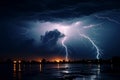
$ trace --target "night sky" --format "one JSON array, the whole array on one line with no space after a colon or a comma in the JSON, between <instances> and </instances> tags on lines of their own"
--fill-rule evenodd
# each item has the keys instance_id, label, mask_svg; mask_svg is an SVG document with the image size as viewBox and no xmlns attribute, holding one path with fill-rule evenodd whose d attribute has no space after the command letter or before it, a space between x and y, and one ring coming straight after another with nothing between
<instances>
[{"instance_id":1,"label":"night sky","mask_svg":"<svg viewBox=\"0 0 120 80\"><path fill-rule=\"evenodd\" d=\"M117 0L0 0L0 54L0 58L12 58L16 57L23 58L49 58L58 56L61 57L65 57L65 48L62 43L64 39L64 43L67 48L69 58L74 59L86 58L90 58L95 59L97 54L95 46L94 47L92 43L88 39L80 35L82 34L90 38L95 44L100 51L99 50L100 54L99 57L102 58L110 58L114 56L120 56L120 2Z\"/></svg>"}]
</instances>

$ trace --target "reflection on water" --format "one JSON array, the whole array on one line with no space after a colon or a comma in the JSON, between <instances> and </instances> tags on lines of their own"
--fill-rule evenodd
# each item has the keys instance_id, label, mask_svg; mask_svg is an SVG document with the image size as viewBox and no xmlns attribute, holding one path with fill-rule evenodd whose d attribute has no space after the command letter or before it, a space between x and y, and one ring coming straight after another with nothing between
<instances>
[{"instance_id":1,"label":"reflection on water","mask_svg":"<svg viewBox=\"0 0 120 80\"><path fill-rule=\"evenodd\" d=\"M14 63L13 66L13 77L15 80L18 79L16 80L21 80L21 63L17 64L18 63Z\"/></svg>"},{"instance_id":2,"label":"reflection on water","mask_svg":"<svg viewBox=\"0 0 120 80\"><path fill-rule=\"evenodd\" d=\"M18 80L21 80L21 63L19 63L18 66Z\"/></svg>"},{"instance_id":3,"label":"reflection on water","mask_svg":"<svg viewBox=\"0 0 120 80\"><path fill-rule=\"evenodd\" d=\"M40 72L42 72L42 64L38 65L40 66Z\"/></svg>"},{"instance_id":4,"label":"reflection on water","mask_svg":"<svg viewBox=\"0 0 120 80\"><path fill-rule=\"evenodd\" d=\"M13 67L13 77L16 78L16 64L14 62Z\"/></svg>"},{"instance_id":5,"label":"reflection on water","mask_svg":"<svg viewBox=\"0 0 120 80\"><path fill-rule=\"evenodd\" d=\"M97 67L97 73L98 79L100 76L100 70L101 72L100 64L98 64ZM96 77L95 76L95 78L96 78Z\"/></svg>"},{"instance_id":6,"label":"reflection on water","mask_svg":"<svg viewBox=\"0 0 120 80\"><path fill-rule=\"evenodd\" d=\"M18 71L21 71L21 64L18 64Z\"/></svg>"},{"instance_id":7,"label":"reflection on water","mask_svg":"<svg viewBox=\"0 0 120 80\"><path fill-rule=\"evenodd\" d=\"M57 67L59 70L60 66L60 65L61 64L57 63Z\"/></svg>"},{"instance_id":8,"label":"reflection on water","mask_svg":"<svg viewBox=\"0 0 120 80\"><path fill-rule=\"evenodd\" d=\"M69 64L65 64L65 68L68 68L69 66Z\"/></svg>"},{"instance_id":9,"label":"reflection on water","mask_svg":"<svg viewBox=\"0 0 120 80\"><path fill-rule=\"evenodd\" d=\"M14 64L13 69L15 73L16 71L16 64Z\"/></svg>"},{"instance_id":10,"label":"reflection on water","mask_svg":"<svg viewBox=\"0 0 120 80\"><path fill-rule=\"evenodd\" d=\"M62 64L58 63L54 64L26 64L18 63L14 63L11 65L0 64L0 80L114 80L112 79L116 80L120 80L119 75L120 77L120 66L113 65L109 64L111 65L103 65L97 64L99 65L93 64Z\"/></svg>"},{"instance_id":11,"label":"reflection on water","mask_svg":"<svg viewBox=\"0 0 120 80\"><path fill-rule=\"evenodd\" d=\"M70 77L70 79L79 80L94 80L99 78L100 77L100 73L101 67L100 69L100 64L96 65L84 65L86 64L82 65L76 64L76 66L68 65L66 69L64 70L63 71L64 77L65 79L69 79Z\"/></svg>"}]
</instances>

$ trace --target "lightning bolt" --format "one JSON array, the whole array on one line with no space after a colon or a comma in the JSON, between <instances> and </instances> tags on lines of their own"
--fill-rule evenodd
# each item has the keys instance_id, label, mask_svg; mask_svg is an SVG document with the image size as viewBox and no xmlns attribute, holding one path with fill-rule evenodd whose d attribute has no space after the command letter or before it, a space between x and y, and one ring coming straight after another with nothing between
<instances>
[{"instance_id":1,"label":"lightning bolt","mask_svg":"<svg viewBox=\"0 0 120 80\"><path fill-rule=\"evenodd\" d=\"M95 48L96 50L96 54L97 52L96 58L99 59L100 53L100 51L98 47L91 38L83 34L79 33L79 35L89 40Z\"/></svg>"},{"instance_id":2,"label":"lightning bolt","mask_svg":"<svg viewBox=\"0 0 120 80\"><path fill-rule=\"evenodd\" d=\"M66 45L65 46L65 42L67 38L68 37L64 37L62 41L62 45L65 49L66 56L65 57L65 61L68 61L68 49Z\"/></svg>"},{"instance_id":3,"label":"lightning bolt","mask_svg":"<svg viewBox=\"0 0 120 80\"><path fill-rule=\"evenodd\" d=\"M100 26L104 23L100 23L95 25L93 24L91 24L87 26L83 26L84 29L88 29L96 26Z\"/></svg>"},{"instance_id":4,"label":"lightning bolt","mask_svg":"<svg viewBox=\"0 0 120 80\"><path fill-rule=\"evenodd\" d=\"M119 24L120 24L120 22L118 22L118 21L113 19L109 17L105 17L96 15L94 15L96 18L101 19L105 19L111 22L113 22Z\"/></svg>"}]
</instances>

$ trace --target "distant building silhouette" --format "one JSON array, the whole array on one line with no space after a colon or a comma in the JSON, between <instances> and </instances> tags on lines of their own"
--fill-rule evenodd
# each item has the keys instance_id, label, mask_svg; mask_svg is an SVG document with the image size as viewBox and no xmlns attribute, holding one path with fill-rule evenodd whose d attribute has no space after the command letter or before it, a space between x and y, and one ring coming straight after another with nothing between
<instances>
[{"instance_id":1,"label":"distant building silhouette","mask_svg":"<svg viewBox=\"0 0 120 80\"><path fill-rule=\"evenodd\" d=\"M46 63L46 59L43 58L41 61L41 63Z\"/></svg>"}]
</instances>

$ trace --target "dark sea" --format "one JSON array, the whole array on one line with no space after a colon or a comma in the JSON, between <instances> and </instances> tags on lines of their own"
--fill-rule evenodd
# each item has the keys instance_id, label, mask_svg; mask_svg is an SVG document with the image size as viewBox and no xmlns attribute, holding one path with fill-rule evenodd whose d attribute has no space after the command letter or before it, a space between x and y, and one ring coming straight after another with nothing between
<instances>
[{"instance_id":1,"label":"dark sea","mask_svg":"<svg viewBox=\"0 0 120 80\"><path fill-rule=\"evenodd\" d=\"M58 63L54 64L0 64L0 80L120 80L120 67L119 65L107 64L102 65L98 64L61 64Z\"/></svg>"}]
</instances>

